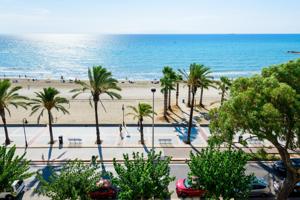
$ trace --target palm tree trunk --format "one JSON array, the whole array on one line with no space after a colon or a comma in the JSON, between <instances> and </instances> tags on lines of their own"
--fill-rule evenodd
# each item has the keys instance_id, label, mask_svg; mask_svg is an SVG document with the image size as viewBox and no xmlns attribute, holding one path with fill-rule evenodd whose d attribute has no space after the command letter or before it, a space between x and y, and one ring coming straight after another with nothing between
<instances>
[{"instance_id":1,"label":"palm tree trunk","mask_svg":"<svg viewBox=\"0 0 300 200\"><path fill-rule=\"evenodd\" d=\"M98 114L98 102L97 100L95 101L94 99L94 106L95 114L96 130L96 135L97 137L96 142L97 144L101 144L100 135L99 127Z\"/></svg>"},{"instance_id":2,"label":"palm tree trunk","mask_svg":"<svg viewBox=\"0 0 300 200\"><path fill-rule=\"evenodd\" d=\"M222 91L221 96L221 105L222 105L224 101L225 91Z\"/></svg>"},{"instance_id":3,"label":"palm tree trunk","mask_svg":"<svg viewBox=\"0 0 300 200\"><path fill-rule=\"evenodd\" d=\"M178 106L179 90L179 83L177 83L176 86L176 106Z\"/></svg>"},{"instance_id":4,"label":"palm tree trunk","mask_svg":"<svg viewBox=\"0 0 300 200\"><path fill-rule=\"evenodd\" d=\"M192 87L188 86L188 97L187 106L190 107L191 105L191 101L190 103L191 97L191 88Z\"/></svg>"},{"instance_id":5,"label":"palm tree trunk","mask_svg":"<svg viewBox=\"0 0 300 200\"><path fill-rule=\"evenodd\" d=\"M167 97L168 93L167 95L167 90L164 90L164 117L168 116L167 115L167 99L168 95Z\"/></svg>"},{"instance_id":6,"label":"palm tree trunk","mask_svg":"<svg viewBox=\"0 0 300 200\"><path fill-rule=\"evenodd\" d=\"M203 102L202 104L203 100L203 91L204 89L202 85L201 88L200 101L199 106L203 106Z\"/></svg>"},{"instance_id":7,"label":"palm tree trunk","mask_svg":"<svg viewBox=\"0 0 300 200\"><path fill-rule=\"evenodd\" d=\"M53 136L52 125L52 121L51 112L52 111L48 110L48 114L49 126L50 140L50 144L54 144Z\"/></svg>"},{"instance_id":8,"label":"palm tree trunk","mask_svg":"<svg viewBox=\"0 0 300 200\"><path fill-rule=\"evenodd\" d=\"M144 144L144 140L143 129L143 117L142 119L141 117L140 121L139 125L140 123L140 128L141 140L141 144Z\"/></svg>"},{"instance_id":9,"label":"palm tree trunk","mask_svg":"<svg viewBox=\"0 0 300 200\"><path fill-rule=\"evenodd\" d=\"M7 125L5 116L5 112L4 109L1 109L0 113L3 123L5 134L5 145L9 145L11 141L10 141L8 133Z\"/></svg>"},{"instance_id":10,"label":"palm tree trunk","mask_svg":"<svg viewBox=\"0 0 300 200\"><path fill-rule=\"evenodd\" d=\"M169 90L168 93L168 109L171 110L171 90Z\"/></svg>"},{"instance_id":11,"label":"palm tree trunk","mask_svg":"<svg viewBox=\"0 0 300 200\"><path fill-rule=\"evenodd\" d=\"M194 103L194 99L196 91L197 90L193 89L192 94L192 102L191 100L192 104L190 110L190 114L188 128L188 137L186 143L189 144L191 143L190 139L191 133L192 124L193 116Z\"/></svg>"}]
</instances>

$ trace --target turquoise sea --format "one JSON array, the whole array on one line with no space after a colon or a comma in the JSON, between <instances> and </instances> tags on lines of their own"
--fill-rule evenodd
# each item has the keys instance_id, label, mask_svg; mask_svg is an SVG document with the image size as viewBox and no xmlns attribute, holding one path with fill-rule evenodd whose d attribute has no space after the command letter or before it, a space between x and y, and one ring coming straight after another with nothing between
<instances>
[{"instance_id":1,"label":"turquoise sea","mask_svg":"<svg viewBox=\"0 0 300 200\"><path fill-rule=\"evenodd\" d=\"M0 35L0 77L4 76L9 77L25 76L36 78L52 78L59 79L62 74L66 78L74 78L87 79L87 68L96 65L101 65L112 71L114 76L119 79L147 80L160 78L162 67L167 65L177 69L188 69L189 64L194 62L201 63L211 68L215 77L225 75L230 77L247 76L259 72L262 67L284 62L294 59L299 58L300 54L291 54L286 51L300 51L300 35L290 34L256 34L242 35L236 34L212 35L79 35L57 34L37 34L33 35Z\"/></svg>"}]
</instances>

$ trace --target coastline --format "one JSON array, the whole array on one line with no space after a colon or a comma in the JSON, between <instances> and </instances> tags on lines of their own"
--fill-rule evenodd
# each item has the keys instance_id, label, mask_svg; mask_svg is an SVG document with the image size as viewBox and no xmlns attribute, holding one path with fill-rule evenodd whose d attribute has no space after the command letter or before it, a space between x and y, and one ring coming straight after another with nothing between
<instances>
[{"instance_id":1,"label":"coastline","mask_svg":"<svg viewBox=\"0 0 300 200\"><path fill-rule=\"evenodd\" d=\"M106 110L100 105L99 110L100 124L122 124L122 105L125 106L125 123L132 124L137 124L137 120L133 120L131 116L126 116L126 115L130 110L126 107L130 105L136 106L140 102L148 103L152 106L152 97L151 88L156 88L155 99L155 111L157 115L155 118L155 124L182 123L187 108L182 102L183 99L187 100L187 88L184 84L180 84L179 95L179 108L175 104L175 91L172 91L172 96L171 100L172 104L172 111L167 120L162 116L163 108L163 95L160 91L160 84L154 84L149 81L136 81L133 83L126 82L118 82L122 90L120 93L122 95L122 99L118 100L112 100L107 96L103 95L101 98ZM35 81L24 79L12 79L12 86L21 86L22 88L18 93L33 99L35 97L35 93L41 90L45 87L53 87L59 90L61 94L60 95L70 100L70 105L69 109L70 115L64 115L60 113L53 112L55 124L94 124L94 110L89 104L89 92L79 95L76 99L72 99L73 94L69 91L76 88L79 86L74 83L67 82L63 83L57 80L39 80ZM21 124L23 118L26 118L30 124L37 124L37 114L30 116L30 107L26 110L22 108L15 109L14 107L10 107L11 113L11 117L7 116L7 124ZM213 102L217 102L220 98L219 91L213 88L204 91L204 96L203 103L209 108ZM39 123L44 124L48 123L47 117L44 115ZM207 112L207 110L196 108L195 116L199 115L199 112ZM152 123L152 119L144 119L145 124ZM199 91L196 97L196 103L199 102Z\"/></svg>"}]
</instances>

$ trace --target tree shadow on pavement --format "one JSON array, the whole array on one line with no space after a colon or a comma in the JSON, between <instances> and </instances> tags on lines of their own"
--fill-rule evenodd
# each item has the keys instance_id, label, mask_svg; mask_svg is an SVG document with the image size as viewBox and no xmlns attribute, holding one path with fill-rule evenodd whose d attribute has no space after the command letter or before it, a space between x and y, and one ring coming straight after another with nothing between
<instances>
[{"instance_id":1,"label":"tree shadow on pavement","mask_svg":"<svg viewBox=\"0 0 300 200\"><path fill-rule=\"evenodd\" d=\"M193 146L193 144L190 144L191 148L197 153L199 154L200 152L198 149Z\"/></svg>"},{"instance_id":2,"label":"tree shadow on pavement","mask_svg":"<svg viewBox=\"0 0 300 200\"><path fill-rule=\"evenodd\" d=\"M143 146L143 147L146 153L149 154L150 152L148 148L144 143Z\"/></svg>"},{"instance_id":3,"label":"tree shadow on pavement","mask_svg":"<svg viewBox=\"0 0 300 200\"><path fill-rule=\"evenodd\" d=\"M259 166L269 173L270 174L276 175L277 177L277 175L272 167L268 165L264 162L260 161L257 162L258 166Z\"/></svg>"},{"instance_id":4,"label":"tree shadow on pavement","mask_svg":"<svg viewBox=\"0 0 300 200\"><path fill-rule=\"evenodd\" d=\"M187 141L188 129L188 127L184 127L180 126L179 127L175 127L175 130L178 134L179 139L183 142ZM192 127L191 132L190 138L191 142L197 138L198 132L196 128L197 127Z\"/></svg>"},{"instance_id":5,"label":"tree shadow on pavement","mask_svg":"<svg viewBox=\"0 0 300 200\"><path fill-rule=\"evenodd\" d=\"M49 162L52 156L52 150L53 146L51 145L50 144L48 152L48 156L47 161Z\"/></svg>"},{"instance_id":6,"label":"tree shadow on pavement","mask_svg":"<svg viewBox=\"0 0 300 200\"><path fill-rule=\"evenodd\" d=\"M101 165L102 172L106 172L106 170L103 160L103 153L101 144L98 144L98 149L99 157Z\"/></svg>"},{"instance_id":7,"label":"tree shadow on pavement","mask_svg":"<svg viewBox=\"0 0 300 200\"><path fill-rule=\"evenodd\" d=\"M44 181L45 179L48 183L50 180L50 176L57 171L61 170L60 169L60 166L52 166L47 164L46 166L39 170L38 169L38 173L43 177ZM27 184L27 188L31 188L34 187L35 184L38 183L35 189L30 195L31 196L33 196L38 193L35 191L38 190L40 186L40 183L38 178L36 176L32 181Z\"/></svg>"}]
</instances>

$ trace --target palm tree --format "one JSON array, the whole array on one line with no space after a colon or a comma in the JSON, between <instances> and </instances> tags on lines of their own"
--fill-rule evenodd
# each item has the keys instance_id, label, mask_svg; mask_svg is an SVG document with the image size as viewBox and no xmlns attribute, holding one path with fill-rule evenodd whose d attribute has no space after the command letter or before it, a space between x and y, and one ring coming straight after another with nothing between
<instances>
[{"instance_id":1,"label":"palm tree","mask_svg":"<svg viewBox=\"0 0 300 200\"><path fill-rule=\"evenodd\" d=\"M199 106L203 106L203 102L202 104L203 98L203 93L204 89L208 89L209 87L214 86L213 83L214 83L212 79L212 76L209 76L211 72L210 69L211 68L206 67L203 65L200 66L203 68L202 72L203 72L201 77L200 80L201 87L199 88L201 88L200 97Z\"/></svg>"},{"instance_id":2,"label":"palm tree","mask_svg":"<svg viewBox=\"0 0 300 200\"><path fill-rule=\"evenodd\" d=\"M230 79L228 77L222 76L221 76L219 81L216 82L219 90L221 90L221 105L222 105L225 99L226 94L227 96L227 91L228 91L232 83Z\"/></svg>"},{"instance_id":3,"label":"palm tree","mask_svg":"<svg viewBox=\"0 0 300 200\"><path fill-rule=\"evenodd\" d=\"M167 103L167 107L170 111L171 109L171 90L174 90L174 84L176 80L176 74L174 70L170 67L169 66L165 66L162 71L165 78L166 76L168 80L169 78L169 85L167 93L168 99Z\"/></svg>"},{"instance_id":4,"label":"palm tree","mask_svg":"<svg viewBox=\"0 0 300 200\"><path fill-rule=\"evenodd\" d=\"M191 104L191 89L190 85L187 84L187 82L188 84L188 72L187 74L186 70L182 69L184 70L179 69L178 70L182 76L182 80L188 87L188 93L187 106L189 107L191 106L190 102Z\"/></svg>"},{"instance_id":5,"label":"palm tree","mask_svg":"<svg viewBox=\"0 0 300 200\"><path fill-rule=\"evenodd\" d=\"M121 99L121 95L115 92L116 91L121 91L121 88L117 86L118 81L112 77L112 73L108 71L106 70L108 69L101 67L103 66L95 66L90 69L88 69L88 73L89 83L88 83L81 81L80 81L75 82L81 86L81 88L75 89L70 92L76 92L76 94L71 98L75 98L80 94L88 90L91 92L90 101L90 105L92 106L91 100L94 104L95 117L96 127L96 132L97 138L96 142L97 144L101 144L99 127L98 110L98 103L99 101L102 105L104 109L105 109L100 98L100 94L104 94L108 95L111 99L118 98L116 99Z\"/></svg>"},{"instance_id":6,"label":"palm tree","mask_svg":"<svg viewBox=\"0 0 300 200\"><path fill-rule=\"evenodd\" d=\"M50 142L48 143L52 144L54 143L53 136L52 126L53 120L53 115L51 111L53 108L59 111L63 112L63 114L69 114L68 110L64 107L64 104L69 104L69 102L66 98L58 96L60 92L57 89L50 87L46 88L43 88L43 91L39 92L35 92L37 98L31 100L30 104L32 107L32 111L30 115L32 115L35 113L40 110L41 111L37 118L38 124L40 120L40 119L43 115L44 111L47 111L48 118L49 124Z\"/></svg>"},{"instance_id":7,"label":"palm tree","mask_svg":"<svg viewBox=\"0 0 300 200\"><path fill-rule=\"evenodd\" d=\"M165 75L164 77L160 79L161 87L162 87L161 91L164 95L164 117L168 116L167 115L168 101L168 93L170 89L171 87L172 89L172 82L168 75Z\"/></svg>"},{"instance_id":8,"label":"palm tree","mask_svg":"<svg viewBox=\"0 0 300 200\"><path fill-rule=\"evenodd\" d=\"M201 85L201 78L206 71L206 68L199 64L194 63L190 65L190 69L189 73L184 72L186 71L181 71L186 78L187 82L187 85L190 87L192 96L191 103L190 114L189 118L188 131L188 135L186 143L189 144L191 143L190 139L192 124L193 114L195 95L198 87L199 88Z\"/></svg>"},{"instance_id":9,"label":"palm tree","mask_svg":"<svg viewBox=\"0 0 300 200\"><path fill-rule=\"evenodd\" d=\"M140 127L141 144L144 144L143 126L143 121L145 117L153 118L152 117L153 112L152 110L152 106L148 104L144 103L139 103L137 107L132 106L128 106L133 112L126 114L128 115L132 115L133 117L133 119L138 119L138 123ZM154 114L156 114L155 112Z\"/></svg>"},{"instance_id":10,"label":"palm tree","mask_svg":"<svg viewBox=\"0 0 300 200\"><path fill-rule=\"evenodd\" d=\"M16 92L22 88L19 86L10 88L11 86L11 82L8 80L0 80L0 114L3 122L5 135L5 144L8 145L12 142L10 140L9 138L6 120L6 115L5 111L7 111L10 117L10 111L8 107L11 105L15 107L16 109L19 105L20 106L26 109L26 102L23 100L27 100L29 98L22 96L21 96Z\"/></svg>"},{"instance_id":11,"label":"palm tree","mask_svg":"<svg viewBox=\"0 0 300 200\"><path fill-rule=\"evenodd\" d=\"M179 91L179 83L182 82L183 78L181 74L176 73L176 77L175 81L176 85L176 106L178 106Z\"/></svg>"}]
</instances>

